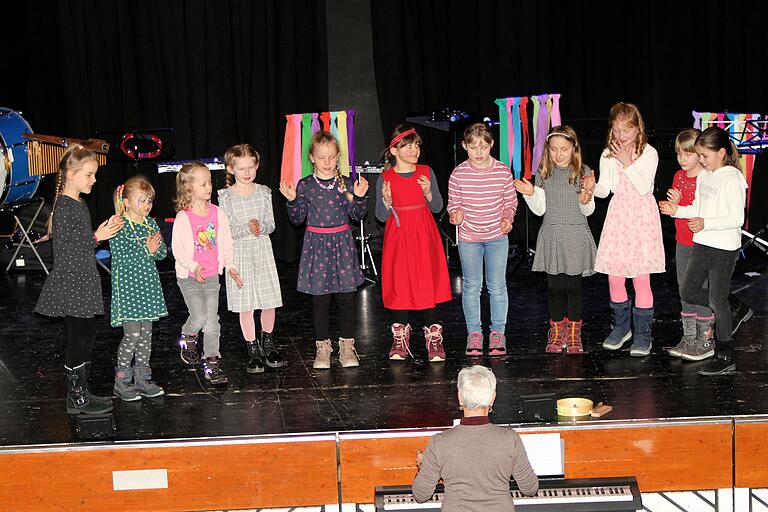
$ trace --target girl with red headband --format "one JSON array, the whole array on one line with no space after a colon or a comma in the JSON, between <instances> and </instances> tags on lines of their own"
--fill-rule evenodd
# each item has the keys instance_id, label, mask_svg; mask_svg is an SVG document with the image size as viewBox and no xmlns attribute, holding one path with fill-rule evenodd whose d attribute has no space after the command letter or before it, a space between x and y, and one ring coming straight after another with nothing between
<instances>
[{"instance_id":1,"label":"girl with red headband","mask_svg":"<svg viewBox=\"0 0 768 512\"><path fill-rule=\"evenodd\" d=\"M449 301L452 297L443 245L432 214L441 211L444 202L438 189L434 172L426 165L418 165L422 140L414 128L402 124L393 131L388 148L384 151L385 168L377 187L376 217L386 224L383 243L381 280L384 307L394 310L394 322L391 326L393 341L389 354L391 360L404 360L411 354L409 313L413 310L422 310L424 318L424 330L428 358L430 362L444 361L446 357L443 345L442 327L436 318L436 304Z\"/></svg>"}]
</instances>

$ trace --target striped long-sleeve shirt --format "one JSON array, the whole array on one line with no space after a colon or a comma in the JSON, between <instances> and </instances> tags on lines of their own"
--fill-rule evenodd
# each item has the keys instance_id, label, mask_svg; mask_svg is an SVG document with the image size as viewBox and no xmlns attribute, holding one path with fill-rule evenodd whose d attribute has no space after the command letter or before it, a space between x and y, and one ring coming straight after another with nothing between
<instances>
[{"instance_id":1,"label":"striped long-sleeve shirt","mask_svg":"<svg viewBox=\"0 0 768 512\"><path fill-rule=\"evenodd\" d=\"M506 236L501 230L500 224L502 218L514 219L518 203L517 195L513 183L513 177L508 166L491 157L491 165L485 169L477 169L471 166L468 160L456 167L449 178L447 212L452 213L460 209L464 215L464 220L459 226L459 240L471 242L490 241Z\"/></svg>"}]
</instances>

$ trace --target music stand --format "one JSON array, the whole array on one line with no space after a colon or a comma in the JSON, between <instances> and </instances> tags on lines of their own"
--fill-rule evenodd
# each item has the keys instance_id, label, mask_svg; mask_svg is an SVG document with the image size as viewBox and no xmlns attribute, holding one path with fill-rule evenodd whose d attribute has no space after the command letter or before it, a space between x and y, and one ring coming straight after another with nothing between
<instances>
[{"instance_id":1,"label":"music stand","mask_svg":"<svg viewBox=\"0 0 768 512\"><path fill-rule=\"evenodd\" d=\"M45 199L40 197L23 202L0 207L0 212L7 212L12 216L18 229L22 232L22 240L19 242L13 242L16 248L5 269L7 273L15 261L18 254L23 247L30 248L47 276L49 273L47 267L43 261L34 244L29 236L29 232L34 225L45 204ZM26 227L24 226L17 213L19 209L39 201L37 209Z\"/></svg>"},{"instance_id":2,"label":"music stand","mask_svg":"<svg viewBox=\"0 0 768 512\"><path fill-rule=\"evenodd\" d=\"M364 229L364 218L360 220L360 234L356 238L360 243L360 256L361 258L360 265L365 281L374 284L378 281L378 272L371 251L369 241L371 235L366 235ZM366 272L370 266L376 279L368 277ZM366 264L366 254L369 259L370 265Z\"/></svg>"}]
</instances>

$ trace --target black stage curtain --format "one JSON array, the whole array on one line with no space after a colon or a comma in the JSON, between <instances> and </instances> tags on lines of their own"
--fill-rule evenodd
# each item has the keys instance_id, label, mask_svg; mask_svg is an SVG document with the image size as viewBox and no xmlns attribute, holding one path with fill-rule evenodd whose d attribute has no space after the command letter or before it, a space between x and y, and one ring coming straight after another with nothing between
<instances>
[{"instance_id":1,"label":"black stage curtain","mask_svg":"<svg viewBox=\"0 0 768 512\"><path fill-rule=\"evenodd\" d=\"M472 3L449 0L391 0L371 2L375 69L385 134L408 113L449 106L499 117L492 100L502 97L562 92L562 119L605 118L612 104L623 100L637 103L650 127L665 128L683 127L692 125L691 111L768 112L768 62L761 47L768 10L766 3L737 4L710 0L656 3L644 2L574 2L490 0Z\"/></svg>"},{"instance_id":2,"label":"black stage curtain","mask_svg":"<svg viewBox=\"0 0 768 512\"><path fill-rule=\"evenodd\" d=\"M768 11L767 3L734 4L711 0L657 3L645 2L578 2L487 0L478 3L450 0L371 0L374 58L384 136L411 112L431 111L448 107L498 119L494 98L560 92L562 120L573 124L582 139L587 164L595 168L607 133L607 116L611 105L618 101L634 102L640 107L652 140L662 157L657 178L657 197L663 196L677 167L671 142L676 130L693 125L691 111L768 113L768 62L761 47ZM425 141L422 160L434 167L443 192L454 161L462 161L467 155L456 148L455 137L421 126L420 131ZM606 205L601 203L590 222L597 237ZM514 238L524 237L522 222L515 222ZM759 189L765 171L752 183ZM540 220L531 216L534 227Z\"/></svg>"},{"instance_id":3,"label":"black stage curtain","mask_svg":"<svg viewBox=\"0 0 768 512\"><path fill-rule=\"evenodd\" d=\"M213 1L201 0L125 1L113 0L62 0L54 2L15 2L4 6L4 22L17 24L24 36L9 30L1 31L3 55L14 56L0 83L0 105L20 110L36 132L82 138L93 136L98 132L116 132L107 139L131 129L174 128L175 160L219 156L232 144L249 141L263 155L258 181L272 187L277 226L273 241L277 258L294 259L297 253L297 231L290 226L278 188L285 113L328 110L327 61L324 1L305 0ZM95 223L110 214L113 187L136 172L150 176L157 191L154 217L172 216L173 174L158 175L154 163L141 161L137 169L116 156L99 172L97 185L89 202ZM214 188L224 185L223 173L214 173ZM45 183L50 190L53 178Z\"/></svg>"}]
</instances>

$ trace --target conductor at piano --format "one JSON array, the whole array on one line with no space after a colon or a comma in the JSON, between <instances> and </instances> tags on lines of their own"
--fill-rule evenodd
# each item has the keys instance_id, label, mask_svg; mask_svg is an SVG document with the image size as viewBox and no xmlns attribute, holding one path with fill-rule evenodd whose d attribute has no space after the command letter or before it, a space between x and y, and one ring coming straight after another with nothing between
<instances>
[{"instance_id":1,"label":"conductor at piano","mask_svg":"<svg viewBox=\"0 0 768 512\"><path fill-rule=\"evenodd\" d=\"M514 510L514 504L510 492L510 478L514 478L520 491L526 495L533 495L539 490L539 481L531 466L519 435L513 429L492 425L488 416L496 396L496 378L491 370L480 364L460 370L458 377L458 401L464 415L459 425L432 437L425 452L417 454L418 471L412 486L413 498L420 503L427 501L434 493L439 480L443 479L444 491L442 503L442 512L460 512L478 511L489 512Z\"/></svg>"}]
</instances>

